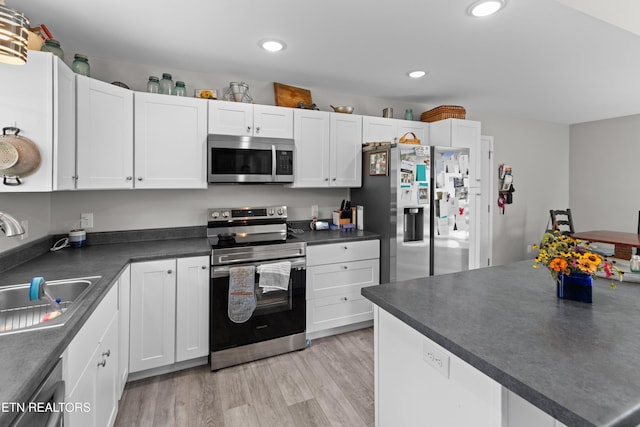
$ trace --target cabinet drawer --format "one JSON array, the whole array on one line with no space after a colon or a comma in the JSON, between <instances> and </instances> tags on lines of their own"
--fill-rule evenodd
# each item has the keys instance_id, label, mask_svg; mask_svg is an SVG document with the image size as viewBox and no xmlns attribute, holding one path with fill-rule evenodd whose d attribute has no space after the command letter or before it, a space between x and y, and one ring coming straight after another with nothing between
<instances>
[{"instance_id":1,"label":"cabinet drawer","mask_svg":"<svg viewBox=\"0 0 640 427\"><path fill-rule=\"evenodd\" d=\"M356 261L322 265L308 267L306 275L307 279L307 288L306 299L312 299L326 297L333 295L342 294L346 292L358 292L363 287L379 284L379 259L368 259L361 261Z\"/></svg>"},{"instance_id":2,"label":"cabinet drawer","mask_svg":"<svg viewBox=\"0 0 640 427\"><path fill-rule=\"evenodd\" d=\"M343 326L373 319L373 306L371 302L360 295L360 289L356 291L307 301L307 333Z\"/></svg>"},{"instance_id":3,"label":"cabinet drawer","mask_svg":"<svg viewBox=\"0 0 640 427\"><path fill-rule=\"evenodd\" d=\"M337 243L311 246L307 246L307 265L310 266L370 259L375 258L379 258L380 251L379 239L362 241Z\"/></svg>"}]
</instances>

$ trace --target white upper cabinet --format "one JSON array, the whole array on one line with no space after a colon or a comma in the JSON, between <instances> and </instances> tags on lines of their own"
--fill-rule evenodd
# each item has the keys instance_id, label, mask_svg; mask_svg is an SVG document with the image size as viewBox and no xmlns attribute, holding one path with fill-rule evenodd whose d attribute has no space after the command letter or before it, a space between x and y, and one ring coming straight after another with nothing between
<instances>
[{"instance_id":1,"label":"white upper cabinet","mask_svg":"<svg viewBox=\"0 0 640 427\"><path fill-rule=\"evenodd\" d=\"M363 143L372 142L388 142L399 143L402 136L411 131L420 140L422 145L429 145L428 138L428 134L429 124L425 122L396 119L368 116L363 116Z\"/></svg>"},{"instance_id":2,"label":"white upper cabinet","mask_svg":"<svg viewBox=\"0 0 640 427\"><path fill-rule=\"evenodd\" d=\"M293 109L289 108L237 102L221 101L209 101L209 133L214 134L284 138L293 138Z\"/></svg>"},{"instance_id":3,"label":"white upper cabinet","mask_svg":"<svg viewBox=\"0 0 640 427\"><path fill-rule=\"evenodd\" d=\"M336 113L331 113L330 139L331 143L330 185L341 187L360 187L362 179L361 175L362 165L361 155L362 151L362 116Z\"/></svg>"},{"instance_id":4,"label":"white upper cabinet","mask_svg":"<svg viewBox=\"0 0 640 427\"><path fill-rule=\"evenodd\" d=\"M54 116L53 153L53 190L74 190L76 185L76 75L64 62L53 55L54 61L54 107L53 112Z\"/></svg>"},{"instance_id":5,"label":"white upper cabinet","mask_svg":"<svg viewBox=\"0 0 640 427\"><path fill-rule=\"evenodd\" d=\"M77 189L120 189L133 188L133 91L87 77L78 75L77 80Z\"/></svg>"},{"instance_id":6,"label":"white upper cabinet","mask_svg":"<svg viewBox=\"0 0 640 427\"><path fill-rule=\"evenodd\" d=\"M294 132L295 148L294 181L294 187L329 187L329 178L331 157L330 156L330 113L319 111L300 109L294 111Z\"/></svg>"},{"instance_id":7,"label":"white upper cabinet","mask_svg":"<svg viewBox=\"0 0 640 427\"><path fill-rule=\"evenodd\" d=\"M68 164L64 165L60 173L65 183L58 181L58 169L54 168L54 143L61 154L67 151L69 143L73 144L75 137L75 101L73 89L73 75L65 64L58 58L47 52L29 51L27 64L22 65L0 64L0 128L14 127L20 129L19 135L29 139L37 146L41 159L40 167L31 174L20 179L21 185L0 185L0 192L45 192L54 190L54 182L62 188L72 187L74 172L68 170ZM7 180L7 184L16 184L17 180ZM15 132L7 129L7 135ZM75 162L73 157L69 162Z\"/></svg>"},{"instance_id":8,"label":"white upper cabinet","mask_svg":"<svg viewBox=\"0 0 640 427\"><path fill-rule=\"evenodd\" d=\"M296 157L293 187L359 187L361 183L361 151L362 129L362 116L298 109L294 113L294 138L296 146Z\"/></svg>"},{"instance_id":9,"label":"white upper cabinet","mask_svg":"<svg viewBox=\"0 0 640 427\"><path fill-rule=\"evenodd\" d=\"M469 161L472 166L470 169L470 187L479 187L482 167L481 148L481 122L461 119L446 119L431 123L429 129L429 138L432 144L438 146L447 146L459 148L470 148Z\"/></svg>"},{"instance_id":10,"label":"white upper cabinet","mask_svg":"<svg viewBox=\"0 0 640 427\"><path fill-rule=\"evenodd\" d=\"M134 188L207 188L206 171L207 109L207 100L137 92L134 97L135 121L134 143L135 181Z\"/></svg>"}]
</instances>

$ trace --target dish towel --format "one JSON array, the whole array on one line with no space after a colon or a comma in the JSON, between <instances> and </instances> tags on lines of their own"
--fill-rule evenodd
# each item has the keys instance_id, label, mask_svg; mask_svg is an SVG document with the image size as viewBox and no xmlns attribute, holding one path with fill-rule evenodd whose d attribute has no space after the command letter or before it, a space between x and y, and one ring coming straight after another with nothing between
<instances>
[{"instance_id":1,"label":"dish towel","mask_svg":"<svg viewBox=\"0 0 640 427\"><path fill-rule=\"evenodd\" d=\"M228 315L230 320L236 323L245 323L251 316L256 307L255 288L255 266L245 266L243 267L230 267L229 272L230 277L229 282L228 309Z\"/></svg>"},{"instance_id":2,"label":"dish towel","mask_svg":"<svg viewBox=\"0 0 640 427\"><path fill-rule=\"evenodd\" d=\"M279 290L288 290L289 284L289 279L291 268L291 263L287 261L260 265L256 268L259 275L260 273L259 286L262 289L263 293Z\"/></svg>"}]
</instances>

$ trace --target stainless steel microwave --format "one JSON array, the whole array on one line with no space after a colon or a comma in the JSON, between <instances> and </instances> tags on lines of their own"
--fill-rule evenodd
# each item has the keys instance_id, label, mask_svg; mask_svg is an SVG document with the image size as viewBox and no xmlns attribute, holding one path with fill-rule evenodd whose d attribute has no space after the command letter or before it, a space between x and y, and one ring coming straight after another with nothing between
<instances>
[{"instance_id":1,"label":"stainless steel microwave","mask_svg":"<svg viewBox=\"0 0 640 427\"><path fill-rule=\"evenodd\" d=\"M207 141L208 153L208 183L288 183L293 182L294 154L295 150L294 139L288 139L226 135L210 134Z\"/></svg>"}]
</instances>

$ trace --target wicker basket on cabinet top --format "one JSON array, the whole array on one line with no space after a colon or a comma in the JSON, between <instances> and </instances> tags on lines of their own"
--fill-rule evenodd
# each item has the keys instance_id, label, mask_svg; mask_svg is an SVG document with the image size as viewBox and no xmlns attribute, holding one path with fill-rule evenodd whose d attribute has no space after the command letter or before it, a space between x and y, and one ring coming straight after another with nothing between
<instances>
[{"instance_id":1,"label":"wicker basket on cabinet top","mask_svg":"<svg viewBox=\"0 0 640 427\"><path fill-rule=\"evenodd\" d=\"M446 105L442 105L428 111L421 113L420 120L424 122L433 122L445 119L453 118L460 119L465 119L466 115L466 111L464 107L460 106Z\"/></svg>"}]
</instances>

